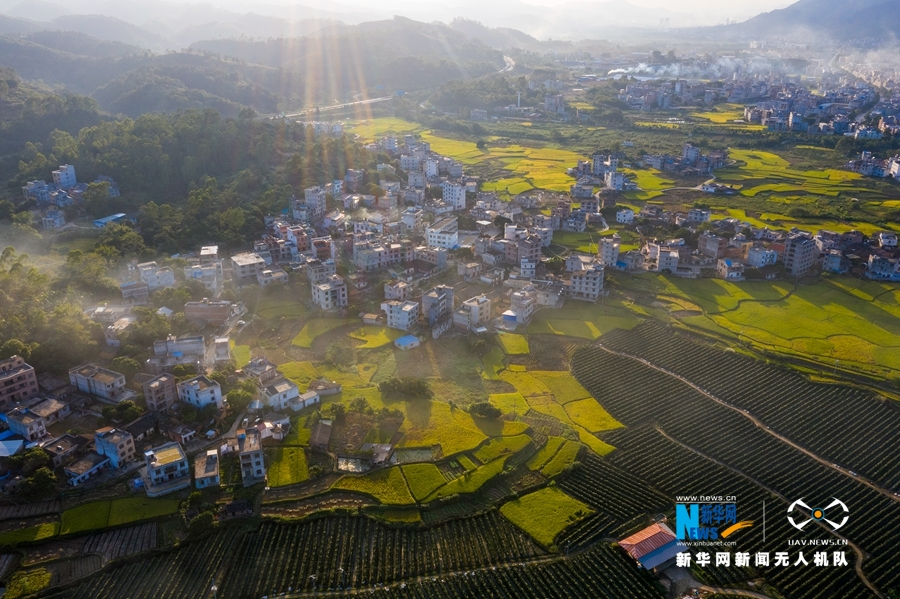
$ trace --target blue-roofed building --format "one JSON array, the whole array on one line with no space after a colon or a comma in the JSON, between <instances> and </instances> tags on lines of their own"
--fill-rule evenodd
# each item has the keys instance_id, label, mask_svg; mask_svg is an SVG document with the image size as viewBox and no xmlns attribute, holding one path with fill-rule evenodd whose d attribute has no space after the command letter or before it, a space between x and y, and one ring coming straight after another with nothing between
<instances>
[{"instance_id":1,"label":"blue-roofed building","mask_svg":"<svg viewBox=\"0 0 900 599\"><path fill-rule=\"evenodd\" d=\"M117 213L93 221L93 226L96 228L103 228L109 224L123 222L126 218L126 213Z\"/></svg>"},{"instance_id":2,"label":"blue-roofed building","mask_svg":"<svg viewBox=\"0 0 900 599\"><path fill-rule=\"evenodd\" d=\"M687 551L687 546L676 538L675 534L664 523L656 523L622 540L618 543L631 557L635 559L642 568L649 570L667 567L678 553Z\"/></svg>"},{"instance_id":3,"label":"blue-roofed building","mask_svg":"<svg viewBox=\"0 0 900 599\"><path fill-rule=\"evenodd\" d=\"M420 341L417 336L411 335L406 335L395 340L394 342L395 346L401 349L406 350L414 348L420 346Z\"/></svg>"}]
</instances>

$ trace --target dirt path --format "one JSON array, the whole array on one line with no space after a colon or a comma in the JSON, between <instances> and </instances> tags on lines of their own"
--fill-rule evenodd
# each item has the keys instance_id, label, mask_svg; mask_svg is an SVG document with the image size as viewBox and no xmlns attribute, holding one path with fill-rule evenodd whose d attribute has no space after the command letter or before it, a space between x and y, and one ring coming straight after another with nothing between
<instances>
[{"instance_id":1,"label":"dirt path","mask_svg":"<svg viewBox=\"0 0 900 599\"><path fill-rule=\"evenodd\" d=\"M718 587L714 587L706 585L699 585L699 590L706 592L731 595L736 595L754 598L757 599L770 599L772 598L768 595L748 590L738 589L731 589Z\"/></svg>"}]
</instances>

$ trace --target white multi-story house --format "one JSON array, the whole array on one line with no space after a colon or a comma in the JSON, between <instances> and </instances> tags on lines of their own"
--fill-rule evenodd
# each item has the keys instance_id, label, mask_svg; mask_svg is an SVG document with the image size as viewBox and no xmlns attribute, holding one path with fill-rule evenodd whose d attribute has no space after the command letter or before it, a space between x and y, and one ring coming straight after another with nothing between
<instances>
[{"instance_id":1,"label":"white multi-story house","mask_svg":"<svg viewBox=\"0 0 900 599\"><path fill-rule=\"evenodd\" d=\"M291 402L299 398L300 394L298 386L291 381L285 378L281 378L262 387L261 391L265 402L276 411L284 411L290 406Z\"/></svg>"},{"instance_id":2,"label":"white multi-story house","mask_svg":"<svg viewBox=\"0 0 900 599\"><path fill-rule=\"evenodd\" d=\"M161 267L155 262L142 263L137 265L141 280L148 285L150 291L160 288L175 286L175 278L174 273L170 267Z\"/></svg>"},{"instance_id":3,"label":"white multi-story house","mask_svg":"<svg viewBox=\"0 0 900 599\"><path fill-rule=\"evenodd\" d=\"M35 442L47 436L46 423L45 419L27 408L21 407L17 407L6 414L7 423L11 432L21 436L29 442Z\"/></svg>"},{"instance_id":4,"label":"white multi-story house","mask_svg":"<svg viewBox=\"0 0 900 599\"><path fill-rule=\"evenodd\" d=\"M238 431L238 449L241 468L243 485L247 487L263 480L266 475L265 459L261 443L261 436L258 430L254 428Z\"/></svg>"},{"instance_id":5,"label":"white multi-story house","mask_svg":"<svg viewBox=\"0 0 900 599\"><path fill-rule=\"evenodd\" d=\"M514 317L516 324L530 324L532 316L538 306L536 290L530 286L515 291L511 294L510 301L510 311ZM503 319L507 318L506 312Z\"/></svg>"},{"instance_id":6,"label":"white multi-story house","mask_svg":"<svg viewBox=\"0 0 900 599\"><path fill-rule=\"evenodd\" d=\"M70 383L84 393L92 394L102 399L118 402L132 395L126 388L126 383L124 375L93 364L86 364L69 370Z\"/></svg>"},{"instance_id":7,"label":"white multi-story house","mask_svg":"<svg viewBox=\"0 0 900 599\"><path fill-rule=\"evenodd\" d=\"M458 245L458 221L457 217L449 217L439 220L426 228L426 245L433 247L439 247L447 249L452 249Z\"/></svg>"},{"instance_id":8,"label":"white multi-story house","mask_svg":"<svg viewBox=\"0 0 900 599\"><path fill-rule=\"evenodd\" d=\"M210 379L205 375L199 375L181 382L177 386L179 400L192 405L198 408L203 408L209 405L214 405L221 410L224 405L220 384Z\"/></svg>"},{"instance_id":9,"label":"white multi-story house","mask_svg":"<svg viewBox=\"0 0 900 599\"><path fill-rule=\"evenodd\" d=\"M606 266L615 266L618 261L621 243L621 237L617 234L613 234L612 236L601 238L599 243L598 254L601 262Z\"/></svg>"},{"instance_id":10,"label":"white multi-story house","mask_svg":"<svg viewBox=\"0 0 900 599\"><path fill-rule=\"evenodd\" d=\"M242 253L231 257L234 280L243 281L249 279L256 279L258 273L264 269L266 265L265 261L262 257L255 253Z\"/></svg>"},{"instance_id":11,"label":"white multi-story house","mask_svg":"<svg viewBox=\"0 0 900 599\"><path fill-rule=\"evenodd\" d=\"M744 280L744 265L740 262L727 258L720 258L717 262L717 274L722 278L727 280L740 281Z\"/></svg>"},{"instance_id":12,"label":"white multi-story house","mask_svg":"<svg viewBox=\"0 0 900 599\"><path fill-rule=\"evenodd\" d=\"M777 262L778 254L776 251L767 249L760 246L752 246L747 252L747 264L754 268L761 268L765 266L773 265Z\"/></svg>"},{"instance_id":13,"label":"white multi-story house","mask_svg":"<svg viewBox=\"0 0 900 599\"><path fill-rule=\"evenodd\" d=\"M814 240L808 233L802 232L790 234L785 241L784 260L785 267L792 276L801 276L811 269L818 255L818 250Z\"/></svg>"},{"instance_id":14,"label":"white multi-story house","mask_svg":"<svg viewBox=\"0 0 900 599\"><path fill-rule=\"evenodd\" d=\"M485 295L480 295L464 301L460 307L453 312L453 323L460 328L471 329L484 325L490 322L492 301Z\"/></svg>"},{"instance_id":15,"label":"white multi-story house","mask_svg":"<svg viewBox=\"0 0 900 599\"><path fill-rule=\"evenodd\" d=\"M635 215L634 210L627 208L617 211L616 216L616 222L623 224L633 224Z\"/></svg>"},{"instance_id":16,"label":"white multi-story house","mask_svg":"<svg viewBox=\"0 0 900 599\"><path fill-rule=\"evenodd\" d=\"M190 486L190 471L187 458L180 444L176 442L170 442L144 452L146 475L146 488L148 497L158 497Z\"/></svg>"},{"instance_id":17,"label":"white multi-story house","mask_svg":"<svg viewBox=\"0 0 900 599\"><path fill-rule=\"evenodd\" d=\"M423 220L424 212L420 209L410 206L405 209L401 214L401 222L404 228L407 233L421 230L423 226Z\"/></svg>"},{"instance_id":18,"label":"white multi-story house","mask_svg":"<svg viewBox=\"0 0 900 599\"><path fill-rule=\"evenodd\" d=\"M466 190L465 186L449 182L444 182L442 185L442 198L444 202L452 206L457 210L463 210L466 206Z\"/></svg>"},{"instance_id":19,"label":"white multi-story house","mask_svg":"<svg viewBox=\"0 0 900 599\"><path fill-rule=\"evenodd\" d=\"M194 484L197 489L216 487L220 486L219 462L218 449L210 449L204 454L196 455L195 462Z\"/></svg>"},{"instance_id":20,"label":"white multi-story house","mask_svg":"<svg viewBox=\"0 0 900 599\"><path fill-rule=\"evenodd\" d=\"M70 165L60 165L58 170L52 171L53 183L63 189L67 189L76 185L77 181L74 166Z\"/></svg>"},{"instance_id":21,"label":"white multi-story house","mask_svg":"<svg viewBox=\"0 0 900 599\"><path fill-rule=\"evenodd\" d=\"M572 273L569 287L569 296L575 299L594 301L598 299L603 288L604 278L604 266L595 263L590 269L576 271Z\"/></svg>"},{"instance_id":22,"label":"white multi-story house","mask_svg":"<svg viewBox=\"0 0 900 599\"><path fill-rule=\"evenodd\" d=\"M114 468L120 468L125 466L135 457L135 447L132 434L127 431L110 427L106 427L95 431L94 439L96 452L108 458L110 462L110 466Z\"/></svg>"},{"instance_id":23,"label":"white multi-story house","mask_svg":"<svg viewBox=\"0 0 900 599\"><path fill-rule=\"evenodd\" d=\"M338 275L332 275L323 281L312 286L312 301L317 305L324 310L329 310L336 309L348 306L348 299L347 288L343 278Z\"/></svg>"},{"instance_id":24,"label":"white multi-story house","mask_svg":"<svg viewBox=\"0 0 900 599\"><path fill-rule=\"evenodd\" d=\"M409 285L403 281L392 281L384 285L384 295L386 300L404 301L409 297L410 289Z\"/></svg>"},{"instance_id":25,"label":"white multi-story house","mask_svg":"<svg viewBox=\"0 0 900 599\"><path fill-rule=\"evenodd\" d=\"M387 315L387 327L405 331L409 331L416 322L419 316L419 303L411 301L388 301L381 304L381 308Z\"/></svg>"}]
</instances>

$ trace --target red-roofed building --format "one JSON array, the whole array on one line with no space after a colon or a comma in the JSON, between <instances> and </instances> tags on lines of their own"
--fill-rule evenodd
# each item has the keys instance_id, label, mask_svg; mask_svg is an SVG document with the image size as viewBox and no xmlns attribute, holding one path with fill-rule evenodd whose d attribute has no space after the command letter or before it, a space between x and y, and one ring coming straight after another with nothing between
<instances>
[{"instance_id":1,"label":"red-roofed building","mask_svg":"<svg viewBox=\"0 0 900 599\"><path fill-rule=\"evenodd\" d=\"M688 550L686 546L676 539L676 535L663 523L656 523L622 540L618 544L644 568L650 570L657 568L668 566L670 561L674 559L677 553Z\"/></svg>"}]
</instances>

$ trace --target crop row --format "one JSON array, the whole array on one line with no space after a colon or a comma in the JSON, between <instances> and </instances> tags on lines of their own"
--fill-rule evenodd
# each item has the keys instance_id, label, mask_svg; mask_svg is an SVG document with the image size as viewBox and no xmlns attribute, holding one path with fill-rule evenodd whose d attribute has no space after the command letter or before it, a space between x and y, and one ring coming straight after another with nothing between
<instances>
[{"instance_id":1,"label":"crop row","mask_svg":"<svg viewBox=\"0 0 900 599\"><path fill-rule=\"evenodd\" d=\"M188 544L175 551L112 568L69 588L48 591L40 596L50 599L181 599L189 597L205 597L212 579L234 544L236 533L233 529L223 531L206 539Z\"/></svg>"},{"instance_id":2,"label":"crop row","mask_svg":"<svg viewBox=\"0 0 900 599\"><path fill-rule=\"evenodd\" d=\"M234 551L234 563L223 581L222 594L230 599L251 598L283 592L343 587L350 588L370 586L450 571L466 570L530 558L540 553L540 549L524 534L494 511L481 516L457 520L425 531L417 531L389 528L363 517L333 517L292 524L264 523L259 530L245 535Z\"/></svg>"},{"instance_id":3,"label":"crop row","mask_svg":"<svg viewBox=\"0 0 900 599\"><path fill-rule=\"evenodd\" d=\"M646 359L652 363L682 376L732 405L749 411L776 431L817 454L896 490L900 490L900 462L895 457L900 454L900 408L869 391L847 386L813 383L798 373L775 367L750 357L702 345L673 334L657 323L646 323L627 333L617 331L604 337L604 346Z\"/></svg>"},{"instance_id":4,"label":"crop row","mask_svg":"<svg viewBox=\"0 0 900 599\"><path fill-rule=\"evenodd\" d=\"M885 514L895 513L896 506L891 499L816 461L771 435L734 410L720 405L678 380L631 359L596 349L576 353L573 368L581 381L615 417L635 428L643 423L661 428L667 434L696 450L686 459L701 460L706 456L737 470L754 483L771 489L788 498L824 501L839 496L852 510L851 522L840 531L874 557L864 565L871 580L886 589L891 588L900 581L900 568L890 562L893 553L891 547L900 532L900 521L893 519L885 520ZM670 471L682 481L680 486L666 488L628 467L622 469L674 495L729 493L713 479L701 477L683 478L684 463L671 461L670 455L643 456L644 447L629 443L629 435L626 431L609 433L608 439L626 456L638 454L641 462L656 459L667 463ZM778 526L787 527L786 519L778 518Z\"/></svg>"},{"instance_id":5,"label":"crop row","mask_svg":"<svg viewBox=\"0 0 900 599\"><path fill-rule=\"evenodd\" d=\"M93 553L102 554L106 561L151 550L157 548L157 524L154 522L142 525L104 532L99 534L92 535L85 541L82 552L86 554Z\"/></svg>"},{"instance_id":6,"label":"crop row","mask_svg":"<svg viewBox=\"0 0 900 599\"><path fill-rule=\"evenodd\" d=\"M422 581L381 589L377 596L395 599L542 599L551 597L565 599L660 599L664 596L654 578L644 570L638 569L622 550L604 543L579 556L544 564L518 564L438 576Z\"/></svg>"},{"instance_id":7,"label":"crop row","mask_svg":"<svg viewBox=\"0 0 900 599\"><path fill-rule=\"evenodd\" d=\"M623 431L616 438L619 450L607 458L620 468L649 483L671 497L686 494L730 495L737 498L738 520L752 520L755 524L731 537L738 545L733 551L757 552L796 551L788 546L788 539L798 538L796 531L788 525L784 516L787 504L763 490L749 479L697 454L665 437L651 426L647 425ZM704 578L715 585L728 587L740 582L763 576L788 599L816 599L823 596L819 584L825 580L835 591L834 597L850 598L871 596L851 567L819 569L797 567L748 569L705 567L702 572ZM807 539L826 539L829 535L818 529L811 529L802 536ZM855 556L848 548L847 558L852 567ZM767 518L763 524L763 501Z\"/></svg>"}]
</instances>

